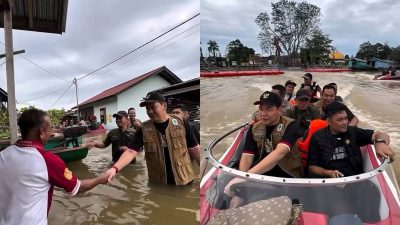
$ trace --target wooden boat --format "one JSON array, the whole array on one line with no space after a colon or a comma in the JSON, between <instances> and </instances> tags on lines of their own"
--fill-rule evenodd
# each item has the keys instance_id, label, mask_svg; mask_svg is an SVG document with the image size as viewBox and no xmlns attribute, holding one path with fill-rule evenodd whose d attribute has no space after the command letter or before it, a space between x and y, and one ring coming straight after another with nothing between
<instances>
[{"instance_id":1,"label":"wooden boat","mask_svg":"<svg viewBox=\"0 0 400 225\"><path fill-rule=\"evenodd\" d=\"M55 137L50 138L45 145L45 149L52 152L60 157L64 162L68 162L77 161L86 158L88 152L88 148L82 145L82 140L84 136L88 137L100 135L104 135L106 131L105 129L101 130L97 130L91 131L87 133L87 128L83 126L78 127L74 127L68 128L63 131L63 136ZM0 151L4 149L10 145L10 140L0 140Z\"/></svg>"},{"instance_id":2,"label":"wooden boat","mask_svg":"<svg viewBox=\"0 0 400 225\"><path fill-rule=\"evenodd\" d=\"M234 223L234 221L228 219L236 219L241 215L229 213L223 214L229 207L227 197L224 192L224 188L231 178L240 178L245 180L242 186L242 193L247 191L250 199L256 193L245 189L247 187L257 186L265 189L263 193L267 193L273 190L284 190L288 189L288 195L298 192L300 204L304 202L304 208L297 220L297 224L302 225L319 225L344 224L343 222L335 223L332 221L342 215L331 217L323 212L310 210L310 208L319 208L332 205L331 200L337 198L343 198L340 189L352 190L346 188L353 184L363 185L367 182L372 185L376 192L376 196L361 196L357 193L359 189L354 189L352 193L347 193L346 197L349 201L357 203L364 199L379 199L379 203L376 209L372 212L378 216L373 222L369 221L359 221L359 223L347 223L345 224L382 225L395 225L400 224L400 203L398 194L399 190L392 167L387 158L382 163L376 156L374 147L370 145L362 148L361 150L363 158L364 171L368 172L354 176L338 178L320 179L294 178L283 178L251 174L244 172L235 169L239 162L244 145L245 136L248 126L244 125L232 131L213 141L208 147L205 158L202 163L202 169L203 173L200 185L200 224L228 224L226 221ZM236 137L230 146L218 160L213 156L213 149L218 142L230 135L238 130ZM349 210L357 210L361 212L367 211L373 206L360 204L357 209L350 208ZM269 212L265 212L259 215L254 215L268 220ZM223 223L212 221L217 218L222 218L226 222ZM324 191L327 188L334 188L338 192ZM349 214L353 218L363 218L353 214ZM310 190L308 195L301 196L309 190ZM255 203L256 205L260 202L250 202L250 204ZM231 177L227 181L225 177ZM313 193L323 193L319 195Z\"/></svg>"}]
</instances>

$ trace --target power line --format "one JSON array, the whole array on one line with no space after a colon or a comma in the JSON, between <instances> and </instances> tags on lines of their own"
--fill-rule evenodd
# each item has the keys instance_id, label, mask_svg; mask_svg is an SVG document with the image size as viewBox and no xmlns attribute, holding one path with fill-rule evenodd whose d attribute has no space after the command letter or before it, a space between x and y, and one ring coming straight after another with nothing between
<instances>
[{"instance_id":1,"label":"power line","mask_svg":"<svg viewBox=\"0 0 400 225\"><path fill-rule=\"evenodd\" d=\"M168 33L172 31L186 23L198 16L201 14L199 13L182 22L165 32L156 37L149 41L134 49L116 59L95 70L77 79L78 80L80 80L102 69L118 61L136 51L140 49L150 43L154 41Z\"/></svg>"},{"instance_id":2,"label":"power line","mask_svg":"<svg viewBox=\"0 0 400 225\"><path fill-rule=\"evenodd\" d=\"M60 99L64 96L74 83L71 83L68 87L58 99L49 107L50 109L54 107L54 105L56 105Z\"/></svg>"},{"instance_id":3,"label":"power line","mask_svg":"<svg viewBox=\"0 0 400 225\"><path fill-rule=\"evenodd\" d=\"M49 74L55 76L55 77L64 81L68 81L69 83L69 80L67 80L58 75L53 73L39 65L35 63L26 57L21 55L17 55L19 56L27 61L33 65L44 71ZM1 44L4 45L6 44L0 41ZM0 66L4 64L4 63L0 65Z\"/></svg>"},{"instance_id":4,"label":"power line","mask_svg":"<svg viewBox=\"0 0 400 225\"><path fill-rule=\"evenodd\" d=\"M56 93L65 88L65 86L62 87L52 92L42 96L29 99L22 101L20 102L27 102L40 99L47 97Z\"/></svg>"},{"instance_id":5,"label":"power line","mask_svg":"<svg viewBox=\"0 0 400 225\"><path fill-rule=\"evenodd\" d=\"M122 66L126 65L126 63L136 60L139 57L146 54L147 53L158 47L167 42L174 39L182 34L187 32L192 29L200 25L200 23L198 23L191 27L170 38L166 40L138 55L134 58L126 61L118 67L109 69L103 73L96 75L98 76L93 77L93 79L95 79L114 70L122 68ZM175 43L193 34L198 32L197 30L196 32L177 40L176 42L172 42ZM85 86L91 82L87 82L82 85L83 86ZM155 53L160 51L161 50L154 52ZM169 46L171 45L167 45L167 47ZM166 47L162 48L163 49ZM152 55L151 53L150 55ZM148 57L147 55L146 57Z\"/></svg>"}]
</instances>

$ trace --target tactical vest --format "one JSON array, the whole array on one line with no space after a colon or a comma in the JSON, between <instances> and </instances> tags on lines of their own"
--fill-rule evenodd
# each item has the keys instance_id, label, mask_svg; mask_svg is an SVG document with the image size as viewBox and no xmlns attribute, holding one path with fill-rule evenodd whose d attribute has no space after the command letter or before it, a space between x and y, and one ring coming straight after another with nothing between
<instances>
[{"instance_id":1,"label":"tactical vest","mask_svg":"<svg viewBox=\"0 0 400 225\"><path fill-rule=\"evenodd\" d=\"M176 185L185 185L194 180L194 173L192 169L191 161L187 147L186 140L186 133L183 120L176 116L170 115L168 126L165 131L166 141L166 146L168 146L168 150L170 157L173 174ZM157 129L152 121L149 120L142 123L142 127L144 147L146 161L149 179L150 182L167 184L167 177L164 156L163 142L161 133Z\"/></svg>"},{"instance_id":2,"label":"tactical vest","mask_svg":"<svg viewBox=\"0 0 400 225\"><path fill-rule=\"evenodd\" d=\"M297 148L297 144L294 144L288 153L278 162L278 166L284 171L294 177L299 178L303 177L303 168L301 162L300 155ZM257 152L255 156L255 163L260 162L266 155L264 148L265 148L266 132L266 127L261 120L253 125L252 133L255 140L257 144ZM275 150L282 137L283 136L288 125L293 120L287 117L280 116L280 120L271 134L272 150Z\"/></svg>"}]
</instances>

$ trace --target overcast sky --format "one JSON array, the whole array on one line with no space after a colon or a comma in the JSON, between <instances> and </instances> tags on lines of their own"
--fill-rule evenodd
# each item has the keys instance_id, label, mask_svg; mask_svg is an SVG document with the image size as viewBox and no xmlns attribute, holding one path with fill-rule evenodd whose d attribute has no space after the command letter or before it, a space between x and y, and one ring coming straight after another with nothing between
<instances>
[{"instance_id":1,"label":"overcast sky","mask_svg":"<svg viewBox=\"0 0 400 225\"><path fill-rule=\"evenodd\" d=\"M366 41L383 43L387 42L392 47L400 45L400 19L398 18L400 11L400 1L396 0L357 0L353 1L345 0L310 0L306 1L316 5L321 8L322 15L320 27L325 34L328 34L333 41L333 45L337 50L349 55L355 55L360 44ZM255 49L257 53L261 53L259 42L257 36L259 32L259 28L254 21L260 12L271 12L271 2L278 2L269 0L253 0L249 1L231 0L201 0L201 37L203 54L208 55L207 47L206 43L210 40L216 40L220 47L221 54L225 54L227 44L231 41L239 38L243 44L247 46Z\"/></svg>"},{"instance_id":2,"label":"overcast sky","mask_svg":"<svg viewBox=\"0 0 400 225\"><path fill-rule=\"evenodd\" d=\"M51 96L27 102L41 109L60 108L70 109L75 103L74 88L70 88L64 97L57 101L75 77L79 77L89 73L139 46L200 12L200 0L170 0L167 5L164 0L142 1L123 0L113 1L102 1L100 5L97 0L69 0L66 27L66 32L61 35L55 34L14 30L14 51L23 49L27 52L22 55L55 75L50 74L34 66L19 56L14 56L15 64L16 96L18 103L23 103L32 98L37 98L62 89ZM78 84L79 88L79 102L82 102L107 89L154 69L165 65L168 68L183 80L191 79L199 76L199 42L200 18L198 17L139 51L134 53L117 63L81 80ZM7 91L5 65L1 65L0 70L2 75L0 79L0 87ZM0 28L0 39L4 44L4 31ZM1 58L0 63L5 60Z\"/></svg>"}]
</instances>

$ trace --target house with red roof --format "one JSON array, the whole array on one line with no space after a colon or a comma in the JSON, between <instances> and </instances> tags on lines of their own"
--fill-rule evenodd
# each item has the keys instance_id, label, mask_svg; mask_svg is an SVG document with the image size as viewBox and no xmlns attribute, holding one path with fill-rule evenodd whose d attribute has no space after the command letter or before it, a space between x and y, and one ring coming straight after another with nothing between
<instances>
[{"instance_id":1,"label":"house with red roof","mask_svg":"<svg viewBox=\"0 0 400 225\"><path fill-rule=\"evenodd\" d=\"M127 111L130 107L134 107L136 110L136 117L142 121L149 119L144 108L139 107L140 101L145 97L147 93L153 90L158 89L180 83L182 83L182 80L167 68L163 66L139 76L134 76L134 78L118 85L110 88L90 98L79 104L79 110L80 118L85 119L94 114L97 118L97 121L102 123L107 129L116 128L115 119L111 116L115 113L121 110ZM76 110L76 107L72 108Z\"/></svg>"}]
</instances>

